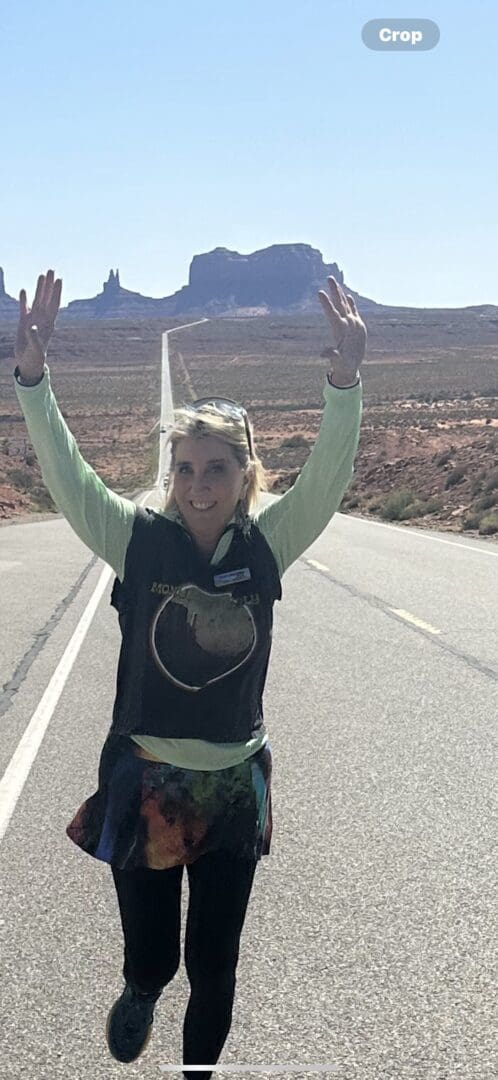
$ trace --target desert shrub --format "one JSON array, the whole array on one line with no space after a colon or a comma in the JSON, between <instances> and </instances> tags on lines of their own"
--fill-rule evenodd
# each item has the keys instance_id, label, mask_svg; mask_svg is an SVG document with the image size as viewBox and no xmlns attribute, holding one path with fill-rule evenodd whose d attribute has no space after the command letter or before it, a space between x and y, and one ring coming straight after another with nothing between
<instances>
[{"instance_id":1,"label":"desert shrub","mask_svg":"<svg viewBox=\"0 0 498 1080\"><path fill-rule=\"evenodd\" d=\"M8 477L9 481L13 483L18 488L25 492L32 490L36 479L30 469L19 468L15 468L9 471Z\"/></svg>"},{"instance_id":2,"label":"desert shrub","mask_svg":"<svg viewBox=\"0 0 498 1080\"><path fill-rule=\"evenodd\" d=\"M375 497L368 503L366 508L370 511L375 512L382 509L384 502L384 497Z\"/></svg>"},{"instance_id":3,"label":"desert shrub","mask_svg":"<svg viewBox=\"0 0 498 1080\"><path fill-rule=\"evenodd\" d=\"M427 500L426 507L426 512L430 513L433 512L437 512L443 509L445 500L443 496L439 495L431 497Z\"/></svg>"},{"instance_id":4,"label":"desert shrub","mask_svg":"<svg viewBox=\"0 0 498 1080\"><path fill-rule=\"evenodd\" d=\"M411 492L406 489L402 489L389 495L383 504L382 509L383 516L390 520L403 520L407 507L413 504L416 498Z\"/></svg>"},{"instance_id":5,"label":"desert shrub","mask_svg":"<svg viewBox=\"0 0 498 1080\"><path fill-rule=\"evenodd\" d=\"M461 467L457 467L448 474L446 481L445 488L447 489L453 486L459 482L465 475L465 470Z\"/></svg>"},{"instance_id":6,"label":"desert shrub","mask_svg":"<svg viewBox=\"0 0 498 1080\"><path fill-rule=\"evenodd\" d=\"M478 528L481 517L480 513L467 512L464 516L462 520L462 530L469 529L476 529Z\"/></svg>"},{"instance_id":7,"label":"desert shrub","mask_svg":"<svg viewBox=\"0 0 498 1080\"><path fill-rule=\"evenodd\" d=\"M494 469L489 475L486 470L482 470L471 480L470 487L471 494L475 495L479 492L489 493L498 488L498 470Z\"/></svg>"},{"instance_id":8,"label":"desert shrub","mask_svg":"<svg viewBox=\"0 0 498 1080\"><path fill-rule=\"evenodd\" d=\"M398 520L407 520L418 517L424 516L427 512L427 503L422 500L417 498L412 503L408 504L404 510L401 513Z\"/></svg>"},{"instance_id":9,"label":"desert shrub","mask_svg":"<svg viewBox=\"0 0 498 1080\"><path fill-rule=\"evenodd\" d=\"M427 499L414 494L406 489L402 489L398 492L394 492L385 500L375 500L369 505L369 509L379 509L384 517L390 520L406 520L427 515L441 510L444 505L444 498L440 495L431 497Z\"/></svg>"},{"instance_id":10,"label":"desert shrub","mask_svg":"<svg viewBox=\"0 0 498 1080\"><path fill-rule=\"evenodd\" d=\"M309 440L299 434L295 434L284 439L280 444L280 448L309 447Z\"/></svg>"},{"instance_id":11,"label":"desert shrub","mask_svg":"<svg viewBox=\"0 0 498 1080\"><path fill-rule=\"evenodd\" d=\"M475 501L474 507L476 511L488 509L493 506L498 502L498 490L493 493L491 493L480 498Z\"/></svg>"},{"instance_id":12,"label":"desert shrub","mask_svg":"<svg viewBox=\"0 0 498 1080\"><path fill-rule=\"evenodd\" d=\"M482 517L479 524L479 535L490 535L498 532L498 512L493 514L487 515Z\"/></svg>"},{"instance_id":13,"label":"desert shrub","mask_svg":"<svg viewBox=\"0 0 498 1080\"><path fill-rule=\"evenodd\" d=\"M451 458L452 454L452 450L447 450L436 456L435 462L438 466L446 464Z\"/></svg>"},{"instance_id":14,"label":"desert shrub","mask_svg":"<svg viewBox=\"0 0 498 1080\"><path fill-rule=\"evenodd\" d=\"M54 502L47 489L38 486L33 488L31 494L32 502L39 511L58 512L58 508Z\"/></svg>"},{"instance_id":15,"label":"desert shrub","mask_svg":"<svg viewBox=\"0 0 498 1080\"><path fill-rule=\"evenodd\" d=\"M493 491L498 488L498 469L495 469L484 483L483 488L484 492L489 492Z\"/></svg>"}]
</instances>

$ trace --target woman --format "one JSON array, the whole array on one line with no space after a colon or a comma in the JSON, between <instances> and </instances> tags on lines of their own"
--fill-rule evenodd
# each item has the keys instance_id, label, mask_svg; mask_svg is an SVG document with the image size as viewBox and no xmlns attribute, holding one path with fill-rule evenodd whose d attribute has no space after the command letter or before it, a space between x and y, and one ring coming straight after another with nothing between
<instances>
[{"instance_id":1,"label":"woman","mask_svg":"<svg viewBox=\"0 0 498 1080\"><path fill-rule=\"evenodd\" d=\"M116 571L111 603L117 609L122 637L112 721L100 755L98 790L81 805L65 831L82 850L111 866L124 936L124 990L109 1011L105 1032L111 1054L120 1062L136 1061L150 1039L155 1003L179 968L181 883L185 864L189 880L189 903L185 942L185 961L191 992L183 1027L183 1064L210 1067L217 1062L231 1026L240 938L258 860L269 853L272 833L271 748L263 720L262 698L271 648L273 603L281 597L281 579L286 570L318 536L336 511L350 482L359 439L362 389L359 371L366 349L366 330L352 299L332 277L318 294L330 326L333 345L322 353L333 361L323 389L325 406L317 442L296 483L281 499L255 513L258 490L265 487L264 470L254 448L253 430L244 408L224 399L201 400L177 410L171 438L171 478L164 508L156 513L110 491L84 460L55 402L46 355L60 303L62 283L51 271L39 276L32 309L28 311L25 290L20 291L20 316L15 349L15 387L47 489L78 536Z\"/></svg>"}]
</instances>

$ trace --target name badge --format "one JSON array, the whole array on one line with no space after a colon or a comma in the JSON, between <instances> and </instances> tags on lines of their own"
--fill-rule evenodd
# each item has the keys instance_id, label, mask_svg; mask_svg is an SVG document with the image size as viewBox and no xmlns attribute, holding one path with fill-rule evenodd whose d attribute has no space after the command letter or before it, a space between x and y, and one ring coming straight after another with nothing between
<instances>
[{"instance_id":1,"label":"name badge","mask_svg":"<svg viewBox=\"0 0 498 1080\"><path fill-rule=\"evenodd\" d=\"M251 573L249 568L242 568L240 569L214 575L214 583L216 587L220 587L224 585L233 584L237 582L249 580L251 577Z\"/></svg>"}]
</instances>

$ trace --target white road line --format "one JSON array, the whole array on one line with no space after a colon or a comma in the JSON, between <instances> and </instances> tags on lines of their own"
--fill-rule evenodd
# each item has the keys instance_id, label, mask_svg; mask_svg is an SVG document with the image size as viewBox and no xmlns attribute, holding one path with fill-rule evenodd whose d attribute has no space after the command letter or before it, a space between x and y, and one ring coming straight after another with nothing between
<instances>
[{"instance_id":1,"label":"white road line","mask_svg":"<svg viewBox=\"0 0 498 1080\"><path fill-rule=\"evenodd\" d=\"M0 843L3 838L57 704L92 621L93 617L111 576L115 571L106 563L97 586L65 650L0 782Z\"/></svg>"},{"instance_id":2,"label":"white road line","mask_svg":"<svg viewBox=\"0 0 498 1080\"><path fill-rule=\"evenodd\" d=\"M354 514L348 515L340 515L360 522L363 524L372 525L376 527L386 528L395 531L401 532L405 534L409 532L411 536L418 536L431 541L458 547L467 551L472 551L477 553L494 557L498 557L498 546L496 551L487 550L483 547L474 547L469 543L447 540L440 537L434 536L429 532L419 529L402 527L383 522L375 521L371 519L360 517L355 518Z\"/></svg>"},{"instance_id":3,"label":"white road line","mask_svg":"<svg viewBox=\"0 0 498 1080\"><path fill-rule=\"evenodd\" d=\"M0 782L0 843L3 838L46 731L102 596L114 571L109 565L105 564L97 586L33 715ZM498 557L498 552L492 552L421 533L424 539L430 539L487 555ZM392 611L411 622L433 633L442 632L401 609L390 608ZM382 523L356 519L360 521L406 533L406 529ZM309 558L305 560L312 566L330 573L331 567ZM147 494L139 505L147 505Z\"/></svg>"}]
</instances>

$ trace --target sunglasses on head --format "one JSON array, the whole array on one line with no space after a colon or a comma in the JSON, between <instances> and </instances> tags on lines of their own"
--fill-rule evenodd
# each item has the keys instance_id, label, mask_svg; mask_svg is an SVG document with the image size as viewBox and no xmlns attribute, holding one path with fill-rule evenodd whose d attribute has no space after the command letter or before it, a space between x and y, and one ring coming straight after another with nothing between
<instances>
[{"instance_id":1,"label":"sunglasses on head","mask_svg":"<svg viewBox=\"0 0 498 1080\"><path fill-rule=\"evenodd\" d=\"M251 459L254 457L253 444L247 413L244 407L232 399L217 397L206 397L189 403L189 407L196 409L207 404L212 405L232 418L244 421L248 445Z\"/></svg>"}]
</instances>

